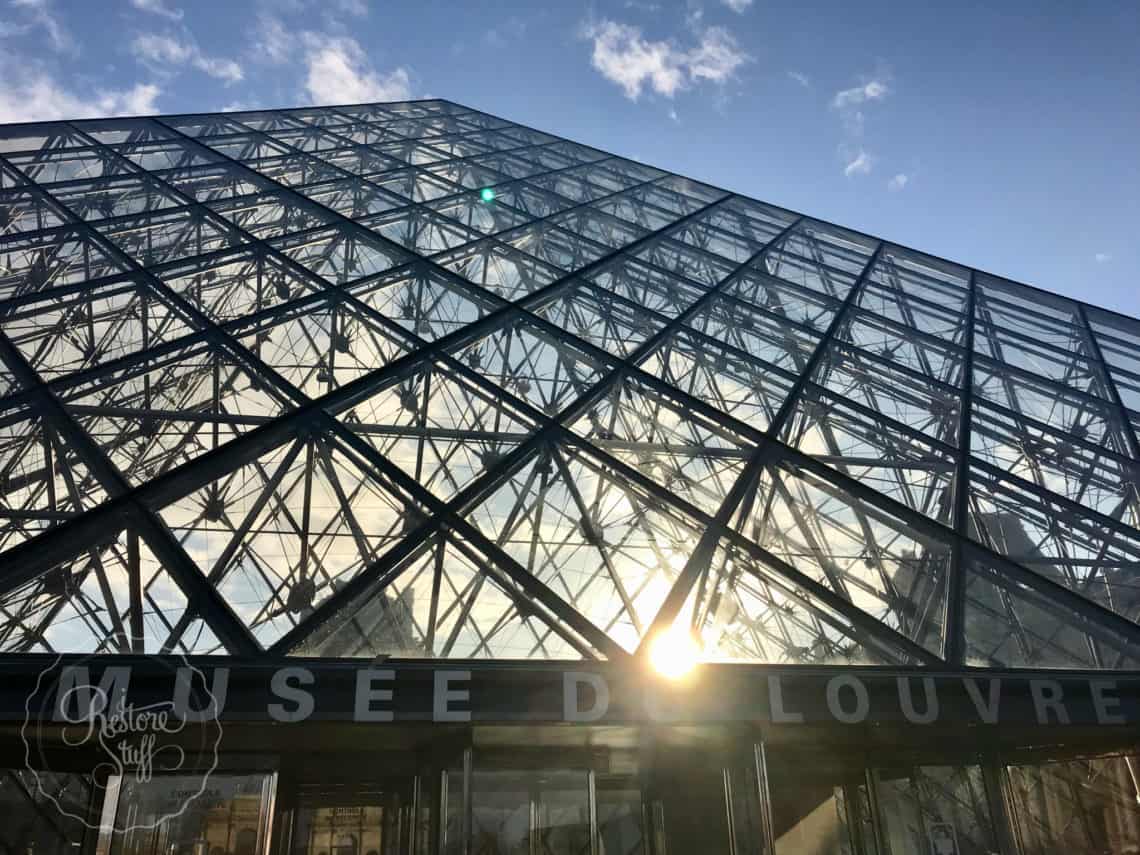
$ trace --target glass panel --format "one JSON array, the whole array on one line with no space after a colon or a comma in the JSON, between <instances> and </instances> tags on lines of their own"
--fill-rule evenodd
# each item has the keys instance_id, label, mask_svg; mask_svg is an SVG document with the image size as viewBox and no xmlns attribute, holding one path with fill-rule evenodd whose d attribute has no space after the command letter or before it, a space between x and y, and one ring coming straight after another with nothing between
<instances>
[{"instance_id":1,"label":"glass panel","mask_svg":"<svg viewBox=\"0 0 1140 855\"><path fill-rule=\"evenodd\" d=\"M1121 756L1034 765L1009 766L1007 770L1012 814L1023 851L1043 855L1085 855L1140 852L1140 757Z\"/></svg>"},{"instance_id":2,"label":"glass panel","mask_svg":"<svg viewBox=\"0 0 1140 855\"><path fill-rule=\"evenodd\" d=\"M745 661L790 664L871 664L906 663L909 657L886 642L854 626L851 618L823 601L825 589L810 590L806 580L794 580L749 553L746 549L725 540L691 591L674 624L699 638L702 658L708 661Z\"/></svg>"},{"instance_id":3,"label":"glass panel","mask_svg":"<svg viewBox=\"0 0 1140 855\"><path fill-rule=\"evenodd\" d=\"M786 464L768 467L761 476L752 505L742 507L735 524L743 534L844 599L937 654L941 647L944 600L950 553L949 545L928 537L902 521L812 473Z\"/></svg>"},{"instance_id":4,"label":"glass panel","mask_svg":"<svg viewBox=\"0 0 1140 855\"><path fill-rule=\"evenodd\" d=\"M599 848L599 855L644 855L648 850L648 845L640 784L637 779L606 775L598 775L595 782Z\"/></svg>"},{"instance_id":5,"label":"glass panel","mask_svg":"<svg viewBox=\"0 0 1140 855\"><path fill-rule=\"evenodd\" d=\"M847 792L857 792L863 784L862 771L859 767L845 768L837 757L799 751L770 750L766 764L775 855L854 855L858 850L856 842L860 829L851 819L859 816L859 804L848 805Z\"/></svg>"},{"instance_id":6,"label":"glass panel","mask_svg":"<svg viewBox=\"0 0 1140 855\"><path fill-rule=\"evenodd\" d=\"M410 831L410 812L404 792L385 787L355 782L347 785L314 787L299 794L295 825L292 832L292 855L401 855L405 853Z\"/></svg>"},{"instance_id":7,"label":"glass panel","mask_svg":"<svg viewBox=\"0 0 1140 855\"><path fill-rule=\"evenodd\" d=\"M211 774L198 797L187 798L204 784L201 776L157 777L144 783L125 776L120 794L116 824L133 826L132 831L113 833L109 855L258 855L264 851L269 821L268 808L274 776L263 774L241 775Z\"/></svg>"},{"instance_id":8,"label":"glass panel","mask_svg":"<svg viewBox=\"0 0 1140 855\"><path fill-rule=\"evenodd\" d=\"M206 622L192 612L185 594L143 538L130 529L107 538L108 542L88 549L55 566L0 598L0 614L5 619L0 647L4 652L116 653L156 653L166 650L190 653L220 653L224 651ZM136 605L132 596L132 577L138 575L140 597Z\"/></svg>"},{"instance_id":9,"label":"glass panel","mask_svg":"<svg viewBox=\"0 0 1140 855\"><path fill-rule=\"evenodd\" d=\"M682 514L612 470L602 460L573 448L551 447L537 455L469 514L473 522L518 562L565 598L574 608L629 651L637 646L696 544L701 530L697 521Z\"/></svg>"},{"instance_id":10,"label":"glass panel","mask_svg":"<svg viewBox=\"0 0 1140 855\"><path fill-rule=\"evenodd\" d=\"M998 852L995 828L988 806L980 766L927 766L914 768L875 770L884 833L892 853L930 853L934 855L988 855Z\"/></svg>"},{"instance_id":11,"label":"glass panel","mask_svg":"<svg viewBox=\"0 0 1140 855\"><path fill-rule=\"evenodd\" d=\"M1083 668L1135 669L1138 661L1138 646L1129 643L1088 615L1065 603L1056 602L1047 594L1021 583L1002 570L975 562L968 570L965 581L966 664L992 667Z\"/></svg>"},{"instance_id":12,"label":"glass panel","mask_svg":"<svg viewBox=\"0 0 1140 855\"><path fill-rule=\"evenodd\" d=\"M662 771L659 795L662 812L666 846L662 849L672 855L687 855L694 852L703 855L729 855L733 854L732 839L728 819L727 789L723 769L718 766L703 766L695 755L703 753L701 746L687 746L678 756L669 758L671 765ZM741 847L741 852L754 851L747 847Z\"/></svg>"},{"instance_id":13,"label":"glass panel","mask_svg":"<svg viewBox=\"0 0 1140 855\"><path fill-rule=\"evenodd\" d=\"M462 772L447 772L447 819L443 851L447 853L477 853L481 855L556 855L591 852L591 828L589 804L589 773L585 771L541 770L498 771L477 770L473 772L470 803L470 840L463 842L462 813Z\"/></svg>"},{"instance_id":14,"label":"glass panel","mask_svg":"<svg viewBox=\"0 0 1140 855\"><path fill-rule=\"evenodd\" d=\"M89 814L93 785L89 776L41 771L34 773L26 769L0 769L0 851L14 855L76 855L98 820Z\"/></svg>"},{"instance_id":15,"label":"glass panel","mask_svg":"<svg viewBox=\"0 0 1140 855\"><path fill-rule=\"evenodd\" d=\"M460 540L434 537L426 545L373 583L292 650L295 655L375 658L380 655L414 658L549 659L581 659L588 646L562 627L541 600L523 592L501 566L497 566ZM405 517L406 532L418 527L417 518Z\"/></svg>"}]
</instances>

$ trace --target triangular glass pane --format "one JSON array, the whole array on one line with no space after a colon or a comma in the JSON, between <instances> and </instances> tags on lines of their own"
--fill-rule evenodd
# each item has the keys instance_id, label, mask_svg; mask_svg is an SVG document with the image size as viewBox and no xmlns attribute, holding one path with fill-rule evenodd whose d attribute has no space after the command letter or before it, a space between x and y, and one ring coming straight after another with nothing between
<instances>
[{"instance_id":1,"label":"triangular glass pane","mask_svg":"<svg viewBox=\"0 0 1140 855\"><path fill-rule=\"evenodd\" d=\"M562 291L554 298L532 311L559 327L617 356L626 356L663 327L666 321L654 313L588 284L581 285Z\"/></svg>"},{"instance_id":2,"label":"triangular glass pane","mask_svg":"<svg viewBox=\"0 0 1140 855\"><path fill-rule=\"evenodd\" d=\"M604 366L575 346L572 341L528 323L516 322L505 326L460 349L456 356L484 376L552 416L583 394L603 376Z\"/></svg>"},{"instance_id":3,"label":"triangular glass pane","mask_svg":"<svg viewBox=\"0 0 1140 855\"><path fill-rule=\"evenodd\" d=\"M468 514L469 519L508 554L622 646L634 650L699 539L699 525L581 451L566 447L549 447L538 454Z\"/></svg>"},{"instance_id":4,"label":"triangular glass pane","mask_svg":"<svg viewBox=\"0 0 1140 855\"><path fill-rule=\"evenodd\" d=\"M111 653L149 653L172 652L208 654L226 652L206 622L189 611L185 595L142 539L130 528L60 564L0 598L0 650L7 652ZM137 611L132 604L132 575L138 574ZM174 639L174 629L184 622L188 628Z\"/></svg>"},{"instance_id":5,"label":"triangular glass pane","mask_svg":"<svg viewBox=\"0 0 1140 855\"><path fill-rule=\"evenodd\" d=\"M801 395L783 433L782 440L847 476L857 480L933 519L949 521L953 511L955 459L953 454L854 406L845 400L808 386ZM882 406L892 407L886 394L879 394L876 401ZM939 416L943 423L952 421L953 413ZM919 403L918 394L910 396L913 404ZM931 416L924 420L928 423L935 419Z\"/></svg>"},{"instance_id":6,"label":"triangular glass pane","mask_svg":"<svg viewBox=\"0 0 1140 855\"><path fill-rule=\"evenodd\" d=\"M1130 526L1112 524L1109 520L1078 513L1034 489L1005 481L989 472L973 468L970 477L970 536L991 549L1092 601L1133 620L1140 618L1140 588L1135 580L1140 563L1140 535ZM1117 484L1116 502L1122 513L1136 504L1135 485Z\"/></svg>"},{"instance_id":7,"label":"triangular glass pane","mask_svg":"<svg viewBox=\"0 0 1140 855\"><path fill-rule=\"evenodd\" d=\"M349 288L355 297L384 316L424 339L435 340L475 321L502 304L496 301L480 289L455 277L447 277L423 265Z\"/></svg>"},{"instance_id":8,"label":"triangular glass pane","mask_svg":"<svg viewBox=\"0 0 1140 855\"><path fill-rule=\"evenodd\" d=\"M222 323L253 314L281 303L299 298L317 289L313 282L290 269L272 256L244 252L219 258L212 257L207 261L192 261L176 268L162 271L160 275L164 282L215 322Z\"/></svg>"},{"instance_id":9,"label":"triangular glass pane","mask_svg":"<svg viewBox=\"0 0 1140 855\"><path fill-rule=\"evenodd\" d=\"M529 421L502 402L438 364L429 364L426 368L369 396L338 417L342 423L440 498L449 499L476 477L495 465L535 429Z\"/></svg>"},{"instance_id":10,"label":"triangular glass pane","mask_svg":"<svg viewBox=\"0 0 1140 855\"><path fill-rule=\"evenodd\" d=\"M573 429L592 443L711 516L716 514L754 448L744 437L693 411L682 402L646 385L627 379L611 387L604 397L572 425Z\"/></svg>"},{"instance_id":11,"label":"triangular glass pane","mask_svg":"<svg viewBox=\"0 0 1140 855\"><path fill-rule=\"evenodd\" d=\"M373 658L380 655L402 658L477 658L543 660L578 660L590 648L557 622L541 602L520 591L503 570L455 537L441 534L327 619L320 628L290 651L295 655Z\"/></svg>"},{"instance_id":12,"label":"triangular glass pane","mask_svg":"<svg viewBox=\"0 0 1140 855\"><path fill-rule=\"evenodd\" d=\"M105 491L76 454L36 411L16 406L0 415L0 553L73 516L102 502L108 497Z\"/></svg>"},{"instance_id":13,"label":"triangular glass pane","mask_svg":"<svg viewBox=\"0 0 1140 855\"><path fill-rule=\"evenodd\" d=\"M385 552L393 544L423 521L423 513L370 467L324 437L315 435L277 447L162 509L160 514L189 554L259 640L268 646L311 612L314 607Z\"/></svg>"},{"instance_id":14,"label":"triangular glass pane","mask_svg":"<svg viewBox=\"0 0 1140 855\"><path fill-rule=\"evenodd\" d=\"M697 398L757 430L766 430L794 384L792 377L776 370L745 353L686 329L679 329L648 355L640 367L690 395Z\"/></svg>"},{"instance_id":15,"label":"triangular glass pane","mask_svg":"<svg viewBox=\"0 0 1140 855\"><path fill-rule=\"evenodd\" d=\"M967 664L988 667L1061 668L1135 670L1140 666L1140 646L1128 643L1114 632L1098 625L1095 618L1086 617L1065 605L1006 576L1000 568L973 562L967 569L965 584L965 635Z\"/></svg>"},{"instance_id":16,"label":"triangular glass pane","mask_svg":"<svg viewBox=\"0 0 1140 855\"><path fill-rule=\"evenodd\" d=\"M202 343L139 361L103 377L95 378L58 392L66 408L130 482L139 483L186 462L269 420L288 408L283 399L230 356Z\"/></svg>"},{"instance_id":17,"label":"triangular glass pane","mask_svg":"<svg viewBox=\"0 0 1140 855\"><path fill-rule=\"evenodd\" d=\"M277 371L300 391L312 398L317 398L391 362L406 352L406 345L380 322L368 316L342 299L333 298L320 302L285 306L282 312L243 329L234 331L237 337L257 358Z\"/></svg>"},{"instance_id":18,"label":"triangular glass pane","mask_svg":"<svg viewBox=\"0 0 1140 855\"><path fill-rule=\"evenodd\" d=\"M703 660L781 664L908 664L912 658L882 637L856 629L850 618L824 605L742 547L725 538L717 548L708 568L699 576L674 624L698 638Z\"/></svg>"},{"instance_id":19,"label":"triangular glass pane","mask_svg":"<svg viewBox=\"0 0 1140 855\"><path fill-rule=\"evenodd\" d=\"M162 344L193 332L188 323L147 285L130 280L98 288L91 288L11 307L0 322L6 335L40 376L49 380Z\"/></svg>"},{"instance_id":20,"label":"triangular glass pane","mask_svg":"<svg viewBox=\"0 0 1140 855\"><path fill-rule=\"evenodd\" d=\"M769 465L760 476L752 501L744 505L733 526L779 558L901 634L937 654L941 651L950 547L916 531L907 524L814 473L788 464Z\"/></svg>"}]
</instances>

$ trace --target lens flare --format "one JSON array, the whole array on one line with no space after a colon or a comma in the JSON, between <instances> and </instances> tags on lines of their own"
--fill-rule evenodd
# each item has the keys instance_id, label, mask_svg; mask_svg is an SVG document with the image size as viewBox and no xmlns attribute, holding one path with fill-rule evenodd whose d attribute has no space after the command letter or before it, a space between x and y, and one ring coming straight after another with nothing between
<instances>
[{"instance_id":1,"label":"lens flare","mask_svg":"<svg viewBox=\"0 0 1140 855\"><path fill-rule=\"evenodd\" d=\"M649 650L649 661L651 666L658 674L671 680L680 680L690 673L700 661L701 653L701 645L693 633L683 628L673 627L657 635L651 642Z\"/></svg>"}]
</instances>

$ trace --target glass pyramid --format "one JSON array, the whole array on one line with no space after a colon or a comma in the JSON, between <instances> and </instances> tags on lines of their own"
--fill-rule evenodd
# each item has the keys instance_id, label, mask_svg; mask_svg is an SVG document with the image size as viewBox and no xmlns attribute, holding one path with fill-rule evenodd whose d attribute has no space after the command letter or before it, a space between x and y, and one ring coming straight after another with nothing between
<instances>
[{"instance_id":1,"label":"glass pyramid","mask_svg":"<svg viewBox=\"0 0 1140 855\"><path fill-rule=\"evenodd\" d=\"M0 131L0 651L578 660L636 656L656 633L677 625L698 635L709 660L1132 669L1140 663L1140 322L684 178L442 100L291 110L2 126Z\"/></svg>"}]
</instances>

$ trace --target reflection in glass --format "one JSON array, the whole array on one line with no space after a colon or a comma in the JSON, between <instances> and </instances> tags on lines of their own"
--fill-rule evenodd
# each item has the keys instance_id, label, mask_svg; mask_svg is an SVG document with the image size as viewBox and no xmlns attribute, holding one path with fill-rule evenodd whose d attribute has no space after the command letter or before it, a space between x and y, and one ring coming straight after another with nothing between
<instances>
[{"instance_id":1,"label":"reflection in glass","mask_svg":"<svg viewBox=\"0 0 1140 855\"><path fill-rule=\"evenodd\" d=\"M591 839L588 772L563 770L475 771L471 775L469 840L464 843L463 814L463 773L456 770L446 773L447 799L442 850L447 853L471 853L475 855L521 855L589 852Z\"/></svg>"},{"instance_id":2,"label":"reflection in glass","mask_svg":"<svg viewBox=\"0 0 1140 855\"><path fill-rule=\"evenodd\" d=\"M88 829L79 817L87 817L92 793L90 776L39 771L39 783L36 775L26 769L0 769L0 853L18 855L73 855L81 850ZM56 800L53 805L47 794Z\"/></svg>"},{"instance_id":3,"label":"reflection in glass","mask_svg":"<svg viewBox=\"0 0 1140 855\"><path fill-rule=\"evenodd\" d=\"M322 791L306 798L297 812L297 818L292 837L293 855L399 855L405 851L409 814L399 792L352 786L339 792Z\"/></svg>"},{"instance_id":4,"label":"reflection in glass","mask_svg":"<svg viewBox=\"0 0 1140 855\"><path fill-rule=\"evenodd\" d=\"M1096 853L1140 853L1140 758L1133 756L1103 758L1037 765L1012 766L1007 769L1013 817L1023 851L1051 855L1092 855Z\"/></svg>"},{"instance_id":5,"label":"reflection in glass","mask_svg":"<svg viewBox=\"0 0 1140 855\"><path fill-rule=\"evenodd\" d=\"M865 791L861 768L843 768L834 758L800 752L770 752L767 757L768 790L775 855L851 855L859 851L856 842L861 829L852 825L859 825ZM853 794L856 804L849 804L848 793Z\"/></svg>"},{"instance_id":6,"label":"reflection in glass","mask_svg":"<svg viewBox=\"0 0 1140 855\"><path fill-rule=\"evenodd\" d=\"M160 777L140 783L132 777L123 780L115 823L118 828L129 828L125 833L117 832L112 837L110 855L260 855L264 850L268 828L267 810L273 779L272 775L210 775L203 786L202 775Z\"/></svg>"},{"instance_id":7,"label":"reflection in glass","mask_svg":"<svg viewBox=\"0 0 1140 855\"><path fill-rule=\"evenodd\" d=\"M892 852L929 852L933 855L987 855L998 852L994 825L989 811L980 767L927 766L915 768L877 770L878 793L884 831Z\"/></svg>"},{"instance_id":8,"label":"reflection in glass","mask_svg":"<svg viewBox=\"0 0 1140 855\"><path fill-rule=\"evenodd\" d=\"M599 775L596 779L596 802L600 855L643 855L647 850L645 819L642 804L642 795L639 783L633 779Z\"/></svg>"}]
</instances>

